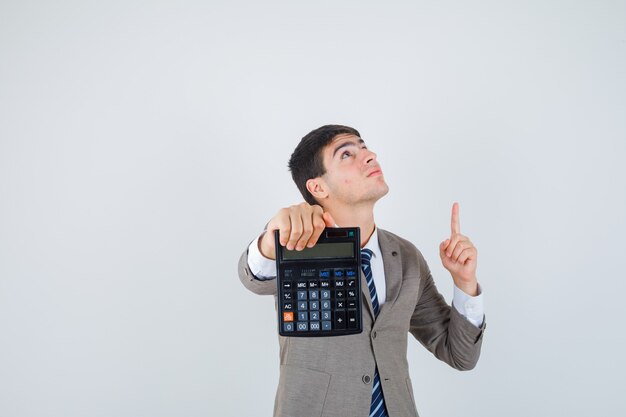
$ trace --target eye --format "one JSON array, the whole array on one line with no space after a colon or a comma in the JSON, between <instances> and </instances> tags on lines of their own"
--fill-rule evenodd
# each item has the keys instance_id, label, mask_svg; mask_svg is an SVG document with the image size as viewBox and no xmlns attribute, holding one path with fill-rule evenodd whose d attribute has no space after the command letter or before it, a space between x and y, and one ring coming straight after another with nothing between
<instances>
[{"instance_id":1,"label":"eye","mask_svg":"<svg viewBox=\"0 0 626 417\"><path fill-rule=\"evenodd\" d=\"M341 154L341 159L345 159L347 157L351 156L351 155L350 151L347 150L345 151Z\"/></svg>"}]
</instances>

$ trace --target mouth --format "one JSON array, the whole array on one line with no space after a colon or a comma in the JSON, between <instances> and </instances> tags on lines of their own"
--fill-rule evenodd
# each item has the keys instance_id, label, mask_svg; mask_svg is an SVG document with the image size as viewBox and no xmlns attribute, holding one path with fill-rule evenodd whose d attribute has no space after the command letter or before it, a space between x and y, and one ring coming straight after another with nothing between
<instances>
[{"instance_id":1,"label":"mouth","mask_svg":"<svg viewBox=\"0 0 626 417\"><path fill-rule=\"evenodd\" d=\"M371 177L380 176L382 175L382 170L380 169L376 169L372 171L367 175L367 177Z\"/></svg>"}]
</instances>

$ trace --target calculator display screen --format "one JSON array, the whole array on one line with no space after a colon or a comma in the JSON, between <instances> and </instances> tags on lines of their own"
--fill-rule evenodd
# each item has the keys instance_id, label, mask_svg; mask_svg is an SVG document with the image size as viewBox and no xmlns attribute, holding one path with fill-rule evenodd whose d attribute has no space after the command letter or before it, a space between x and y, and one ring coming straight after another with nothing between
<instances>
[{"instance_id":1,"label":"calculator display screen","mask_svg":"<svg viewBox=\"0 0 626 417\"><path fill-rule=\"evenodd\" d=\"M306 248L301 251L291 250L284 249L282 258L285 260L308 259L329 258L354 258L354 242L338 242L336 243L319 243L311 248Z\"/></svg>"}]
</instances>

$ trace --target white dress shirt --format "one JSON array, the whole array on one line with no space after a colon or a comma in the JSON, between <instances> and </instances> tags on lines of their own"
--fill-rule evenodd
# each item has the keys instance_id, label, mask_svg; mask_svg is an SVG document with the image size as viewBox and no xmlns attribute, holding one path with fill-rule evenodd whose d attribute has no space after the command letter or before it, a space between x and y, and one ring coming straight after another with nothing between
<instances>
[{"instance_id":1,"label":"white dress shirt","mask_svg":"<svg viewBox=\"0 0 626 417\"><path fill-rule=\"evenodd\" d=\"M454 291L452 304L457 310L462 315L471 323L478 328L482 325L484 314L482 289L478 284L478 295L473 297L467 294L454 285ZM364 248L370 249L373 253L370 263L371 264L372 274L380 307L386 302L386 285L384 267L381 250L379 244L376 226L374 231ZM276 276L276 261L265 257L261 253L258 247L258 239L255 239L250 245L248 251L248 264L251 271L257 279L262 280L274 279Z\"/></svg>"}]
</instances>

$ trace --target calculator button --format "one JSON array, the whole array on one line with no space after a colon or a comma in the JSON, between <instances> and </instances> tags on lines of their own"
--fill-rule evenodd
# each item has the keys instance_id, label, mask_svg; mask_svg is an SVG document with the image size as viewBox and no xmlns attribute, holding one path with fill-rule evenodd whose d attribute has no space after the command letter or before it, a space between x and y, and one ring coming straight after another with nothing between
<instances>
[{"instance_id":1,"label":"calculator button","mask_svg":"<svg viewBox=\"0 0 626 417\"><path fill-rule=\"evenodd\" d=\"M321 299L330 299L331 295L331 291L329 290L322 290L321 293Z\"/></svg>"},{"instance_id":2,"label":"calculator button","mask_svg":"<svg viewBox=\"0 0 626 417\"><path fill-rule=\"evenodd\" d=\"M336 290L335 293L335 298L341 299L346 297L346 291L342 290Z\"/></svg>"},{"instance_id":3,"label":"calculator button","mask_svg":"<svg viewBox=\"0 0 626 417\"><path fill-rule=\"evenodd\" d=\"M296 283L296 288L299 289L306 289L307 287L307 282L303 281Z\"/></svg>"},{"instance_id":4,"label":"calculator button","mask_svg":"<svg viewBox=\"0 0 626 417\"><path fill-rule=\"evenodd\" d=\"M285 322L283 326L283 330L286 332L290 332L294 331L294 323L292 322Z\"/></svg>"},{"instance_id":5,"label":"calculator button","mask_svg":"<svg viewBox=\"0 0 626 417\"><path fill-rule=\"evenodd\" d=\"M346 316L345 311L335 311L334 327L337 329L346 329Z\"/></svg>"},{"instance_id":6,"label":"calculator button","mask_svg":"<svg viewBox=\"0 0 626 417\"><path fill-rule=\"evenodd\" d=\"M332 329L330 321L322 321L322 329L323 331L327 331Z\"/></svg>"},{"instance_id":7,"label":"calculator button","mask_svg":"<svg viewBox=\"0 0 626 417\"><path fill-rule=\"evenodd\" d=\"M346 285L348 289L352 288L356 288L356 279L349 279L346 281Z\"/></svg>"},{"instance_id":8,"label":"calculator button","mask_svg":"<svg viewBox=\"0 0 626 417\"><path fill-rule=\"evenodd\" d=\"M308 303L305 301L299 301L298 303L298 307L297 307L299 311L302 310L307 310L308 308Z\"/></svg>"},{"instance_id":9,"label":"calculator button","mask_svg":"<svg viewBox=\"0 0 626 417\"><path fill-rule=\"evenodd\" d=\"M342 279L338 280L335 280L335 285L334 283L335 288L344 288L345 286L345 281Z\"/></svg>"},{"instance_id":10,"label":"calculator button","mask_svg":"<svg viewBox=\"0 0 626 417\"><path fill-rule=\"evenodd\" d=\"M336 300L335 303L335 308L338 309L342 309L346 308L346 304L345 300Z\"/></svg>"},{"instance_id":11,"label":"calculator button","mask_svg":"<svg viewBox=\"0 0 626 417\"><path fill-rule=\"evenodd\" d=\"M321 280L320 283L320 287L323 288L330 288L330 281L326 280Z\"/></svg>"},{"instance_id":12,"label":"calculator button","mask_svg":"<svg viewBox=\"0 0 626 417\"><path fill-rule=\"evenodd\" d=\"M301 277L305 278L316 278L318 275L318 273L316 269L302 269L301 272Z\"/></svg>"},{"instance_id":13,"label":"calculator button","mask_svg":"<svg viewBox=\"0 0 626 417\"><path fill-rule=\"evenodd\" d=\"M312 301L308 304L310 304L310 310L319 310L320 306L319 305L319 301Z\"/></svg>"},{"instance_id":14,"label":"calculator button","mask_svg":"<svg viewBox=\"0 0 626 417\"><path fill-rule=\"evenodd\" d=\"M293 294L290 292L284 292L283 294L283 298L285 301L289 301L293 299Z\"/></svg>"},{"instance_id":15,"label":"calculator button","mask_svg":"<svg viewBox=\"0 0 626 417\"><path fill-rule=\"evenodd\" d=\"M347 303L347 308L351 308L353 309L357 307L357 303L356 300L348 300Z\"/></svg>"},{"instance_id":16,"label":"calculator button","mask_svg":"<svg viewBox=\"0 0 626 417\"><path fill-rule=\"evenodd\" d=\"M304 311L300 311L299 313L298 311L298 321L307 321L308 319L308 312Z\"/></svg>"},{"instance_id":17,"label":"calculator button","mask_svg":"<svg viewBox=\"0 0 626 417\"><path fill-rule=\"evenodd\" d=\"M300 300L306 300L307 298L307 292L305 291L297 291L297 299Z\"/></svg>"},{"instance_id":18,"label":"calculator button","mask_svg":"<svg viewBox=\"0 0 626 417\"><path fill-rule=\"evenodd\" d=\"M285 302L283 305L283 310L293 310L293 303L291 302Z\"/></svg>"},{"instance_id":19,"label":"calculator button","mask_svg":"<svg viewBox=\"0 0 626 417\"><path fill-rule=\"evenodd\" d=\"M337 278L341 278L345 277L345 274L343 269L335 269L334 272L334 277Z\"/></svg>"},{"instance_id":20,"label":"calculator button","mask_svg":"<svg viewBox=\"0 0 626 417\"><path fill-rule=\"evenodd\" d=\"M328 270L320 270L319 275L320 278L330 278L330 271Z\"/></svg>"},{"instance_id":21,"label":"calculator button","mask_svg":"<svg viewBox=\"0 0 626 417\"><path fill-rule=\"evenodd\" d=\"M309 281L308 285L310 289L311 288L318 288L319 286L319 285L318 281Z\"/></svg>"},{"instance_id":22,"label":"calculator button","mask_svg":"<svg viewBox=\"0 0 626 417\"><path fill-rule=\"evenodd\" d=\"M330 310L331 306L331 302L327 300L325 300L321 302L322 311L323 310Z\"/></svg>"},{"instance_id":23,"label":"calculator button","mask_svg":"<svg viewBox=\"0 0 626 417\"><path fill-rule=\"evenodd\" d=\"M320 322L318 321L311 321L310 324L310 330L313 331L319 331L320 329Z\"/></svg>"},{"instance_id":24,"label":"calculator button","mask_svg":"<svg viewBox=\"0 0 626 417\"><path fill-rule=\"evenodd\" d=\"M348 298L356 298L356 290L347 290L346 294Z\"/></svg>"},{"instance_id":25,"label":"calculator button","mask_svg":"<svg viewBox=\"0 0 626 417\"><path fill-rule=\"evenodd\" d=\"M311 300L315 300L319 299L319 292L314 290L310 290L309 293L309 297Z\"/></svg>"},{"instance_id":26,"label":"calculator button","mask_svg":"<svg viewBox=\"0 0 626 417\"><path fill-rule=\"evenodd\" d=\"M348 310L348 314L347 316L348 322L347 327L350 329L355 329L358 327L357 324L357 311L355 310Z\"/></svg>"},{"instance_id":27,"label":"calculator button","mask_svg":"<svg viewBox=\"0 0 626 417\"><path fill-rule=\"evenodd\" d=\"M328 311L322 311L322 320L329 321L331 320L331 314L330 310L326 310Z\"/></svg>"},{"instance_id":28,"label":"calculator button","mask_svg":"<svg viewBox=\"0 0 626 417\"><path fill-rule=\"evenodd\" d=\"M307 331L308 329L308 322L297 322L297 330L300 331Z\"/></svg>"},{"instance_id":29,"label":"calculator button","mask_svg":"<svg viewBox=\"0 0 626 417\"><path fill-rule=\"evenodd\" d=\"M352 269L349 269L345 271L345 273L346 277L350 278L351 277L356 277L356 270Z\"/></svg>"},{"instance_id":30,"label":"calculator button","mask_svg":"<svg viewBox=\"0 0 626 417\"><path fill-rule=\"evenodd\" d=\"M310 314L310 320L315 321L321 320L320 319L320 312L318 311L311 311Z\"/></svg>"},{"instance_id":31,"label":"calculator button","mask_svg":"<svg viewBox=\"0 0 626 417\"><path fill-rule=\"evenodd\" d=\"M286 322L290 322L294 321L294 317L293 312L283 312L283 321Z\"/></svg>"},{"instance_id":32,"label":"calculator button","mask_svg":"<svg viewBox=\"0 0 626 417\"><path fill-rule=\"evenodd\" d=\"M292 282L290 281L284 281L283 284L283 288L286 289L291 289L292 287Z\"/></svg>"}]
</instances>

